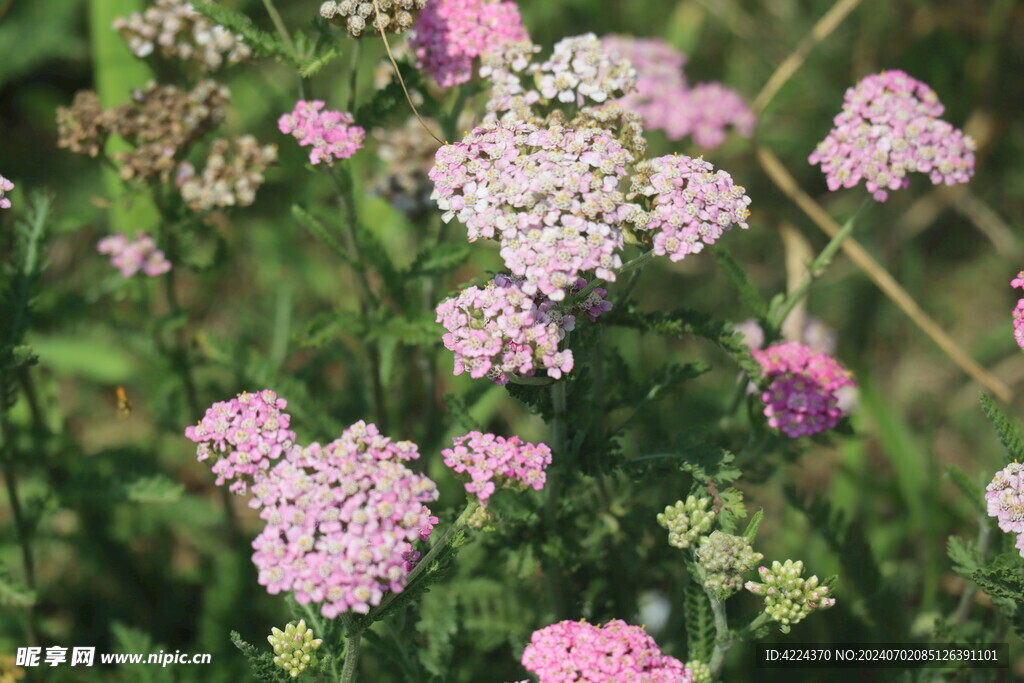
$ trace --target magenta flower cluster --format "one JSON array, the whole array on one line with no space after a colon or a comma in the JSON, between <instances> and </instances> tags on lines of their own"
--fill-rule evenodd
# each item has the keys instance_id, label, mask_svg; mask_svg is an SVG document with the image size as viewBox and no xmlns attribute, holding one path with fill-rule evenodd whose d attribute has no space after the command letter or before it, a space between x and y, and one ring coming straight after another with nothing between
<instances>
[{"instance_id":1,"label":"magenta flower cluster","mask_svg":"<svg viewBox=\"0 0 1024 683\"><path fill-rule=\"evenodd\" d=\"M584 681L596 683L628 682L635 683L692 683L694 673L675 658L662 654L657 644L642 628L630 625L621 620L613 620L602 626L596 626L583 621L562 621L535 631L522 656L522 665L538 677L540 683L565 683Z\"/></svg>"},{"instance_id":2,"label":"magenta flower cluster","mask_svg":"<svg viewBox=\"0 0 1024 683\"><path fill-rule=\"evenodd\" d=\"M288 402L269 389L254 393L245 392L228 401L217 402L210 407L197 425L186 427L185 436L197 444L197 460L204 461L214 458L211 470L217 475L216 484L220 486L231 481L229 489L236 494L244 494L253 483L269 469L271 463L294 445L297 436L290 429L291 416L284 411Z\"/></svg>"},{"instance_id":3,"label":"magenta flower cluster","mask_svg":"<svg viewBox=\"0 0 1024 683\"><path fill-rule=\"evenodd\" d=\"M797 342L789 342L751 352L764 371L764 376L772 381L761 397L765 405L764 412L770 426L779 429L791 438L819 433L835 427L842 414L838 393L841 388L855 385L849 372L830 356L817 352Z\"/></svg>"},{"instance_id":4,"label":"magenta flower cluster","mask_svg":"<svg viewBox=\"0 0 1024 683\"><path fill-rule=\"evenodd\" d=\"M483 507L498 487L517 487L541 490L546 482L546 469L552 462L551 450L547 445L527 443L515 436L508 438L474 431L453 439L454 448L442 450L444 464L459 474L467 473L472 481L465 484L466 492L475 495Z\"/></svg>"},{"instance_id":5,"label":"magenta flower cluster","mask_svg":"<svg viewBox=\"0 0 1024 683\"><path fill-rule=\"evenodd\" d=\"M987 487L985 497L988 515L997 519L999 528L1004 532L1017 534L1016 547L1024 558L1024 464L1014 462L997 472Z\"/></svg>"},{"instance_id":6,"label":"magenta flower cluster","mask_svg":"<svg viewBox=\"0 0 1024 683\"><path fill-rule=\"evenodd\" d=\"M523 278L522 289L530 296L538 291L555 301L560 301L581 272L594 271L598 277L611 281L622 262L617 252L623 246L623 236L618 226L634 210L618 187L634 157L607 130L593 129L569 130L557 124L545 129L525 122L506 124L492 121L474 129L460 142L442 147L436 154L436 163L428 175L435 184L434 196L447 221L456 216L467 228L470 242L482 237L499 240L505 265L514 274Z\"/></svg>"},{"instance_id":7,"label":"magenta flower cluster","mask_svg":"<svg viewBox=\"0 0 1024 683\"><path fill-rule=\"evenodd\" d=\"M727 127L731 126L740 134L748 138L754 130L755 117L742 97L734 90L716 82L699 83L691 86L684 76L685 55L661 39L610 35L602 37L602 44L610 52L630 62L637 72L636 90L617 102L641 115L646 129L663 131L668 139L674 141L691 136L698 145L709 148L716 147L724 142Z\"/></svg>"},{"instance_id":8,"label":"magenta flower cluster","mask_svg":"<svg viewBox=\"0 0 1024 683\"><path fill-rule=\"evenodd\" d=\"M420 13L414 26L410 46L417 59L417 66L434 78L441 87L450 88L467 82L473 77L473 61L486 54L502 52L506 44L530 40L515 2L492 2L488 0L431 0Z\"/></svg>"},{"instance_id":9,"label":"magenta flower cluster","mask_svg":"<svg viewBox=\"0 0 1024 683\"><path fill-rule=\"evenodd\" d=\"M472 286L462 290L458 296L445 300L436 307L437 320L447 331L442 337L445 347L455 354L454 375L468 371L473 378L489 377L499 385L507 384L510 375L530 376L543 369L550 378L558 379L573 368L573 355L570 349L559 350L559 343L567 333L575 328L575 315L561 313L550 299L532 296L526 292L522 280L499 273L483 288ZM594 319L603 309L599 302L586 309L589 316L595 309Z\"/></svg>"},{"instance_id":10,"label":"magenta flower cluster","mask_svg":"<svg viewBox=\"0 0 1024 683\"><path fill-rule=\"evenodd\" d=\"M15 186L13 182L1 175L0 176L0 209L9 209L11 206L11 202L9 198L5 196L6 193L11 191Z\"/></svg>"},{"instance_id":11,"label":"magenta flower cluster","mask_svg":"<svg viewBox=\"0 0 1024 683\"><path fill-rule=\"evenodd\" d=\"M654 232L653 243L654 254L667 255L673 261L678 261L690 254L700 252L705 244L712 244L734 225L746 230L750 200L743 187L734 184L730 175L720 170L716 172L710 162L685 156L663 156L638 164L633 187L634 191L649 198L651 210L634 212L628 219L639 232Z\"/></svg>"},{"instance_id":12,"label":"magenta flower cluster","mask_svg":"<svg viewBox=\"0 0 1024 683\"><path fill-rule=\"evenodd\" d=\"M365 130L361 127L353 125L353 117L347 112L325 110L325 103L319 100L309 101L299 100L296 104L293 111L280 117L278 123L279 130L283 133L294 136L302 147L312 147L309 156L310 163L316 165L322 162L333 165L335 159L348 159L362 148L365 137Z\"/></svg>"},{"instance_id":13,"label":"magenta flower cluster","mask_svg":"<svg viewBox=\"0 0 1024 683\"><path fill-rule=\"evenodd\" d=\"M149 277L156 277L169 271L172 267L162 251L157 248L153 239L144 233L138 232L134 241L129 240L124 233L119 233L102 238L97 245L98 253L110 256L111 265L118 269L124 278L132 277L140 271Z\"/></svg>"},{"instance_id":14,"label":"magenta flower cluster","mask_svg":"<svg viewBox=\"0 0 1024 683\"><path fill-rule=\"evenodd\" d=\"M292 447L253 487L250 507L259 508L266 527L253 543L253 560L259 569L259 582L272 594L290 590L299 604L318 603L323 616L331 619L346 611L365 613L380 603L386 591L400 592L418 554L411 543L428 537L437 521L425 504L438 498L435 482L406 468L405 462L420 457L416 445L408 441L396 442L380 434L374 425L358 422L343 432L341 438L325 446Z\"/></svg>"},{"instance_id":15,"label":"magenta flower cluster","mask_svg":"<svg viewBox=\"0 0 1024 683\"><path fill-rule=\"evenodd\" d=\"M809 157L810 164L821 166L830 190L854 187L863 180L876 201L886 201L889 191L909 187L908 173L916 172L927 174L933 184L952 185L969 181L974 172L974 140L941 118L944 108L932 88L901 71L895 70L870 75L846 91L842 111L834 118L834 127Z\"/></svg>"},{"instance_id":16,"label":"magenta flower cluster","mask_svg":"<svg viewBox=\"0 0 1024 683\"><path fill-rule=\"evenodd\" d=\"M1024 298L1019 298L1013 313L1013 319L1014 335L1019 347L1024 348ZM1011 287L1024 289L1024 271L1021 271L1011 282Z\"/></svg>"}]
</instances>

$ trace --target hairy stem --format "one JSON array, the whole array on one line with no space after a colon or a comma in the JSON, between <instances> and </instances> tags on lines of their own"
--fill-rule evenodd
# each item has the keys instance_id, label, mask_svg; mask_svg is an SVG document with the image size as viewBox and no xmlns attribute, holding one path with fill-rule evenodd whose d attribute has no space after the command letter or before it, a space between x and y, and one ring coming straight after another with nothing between
<instances>
[{"instance_id":1,"label":"hairy stem","mask_svg":"<svg viewBox=\"0 0 1024 683\"><path fill-rule=\"evenodd\" d=\"M725 654L732 646L734 641L730 637L724 601L720 599L711 591L705 588L705 592L709 602L713 616L716 633L715 645L710 660L708 664L711 672L711 681L717 680L721 672Z\"/></svg>"},{"instance_id":2,"label":"hairy stem","mask_svg":"<svg viewBox=\"0 0 1024 683\"><path fill-rule=\"evenodd\" d=\"M964 585L964 590L953 617L954 623L961 624L966 622L970 614L978 589L975 584L969 582ZM992 535L992 525L989 517L979 515L979 525L977 546L979 554L984 561L986 558Z\"/></svg>"},{"instance_id":3,"label":"hairy stem","mask_svg":"<svg viewBox=\"0 0 1024 683\"><path fill-rule=\"evenodd\" d=\"M346 642L343 667L339 681L342 683L350 683L356 680L360 651L361 640L363 631L362 629L355 629L347 637Z\"/></svg>"}]
</instances>

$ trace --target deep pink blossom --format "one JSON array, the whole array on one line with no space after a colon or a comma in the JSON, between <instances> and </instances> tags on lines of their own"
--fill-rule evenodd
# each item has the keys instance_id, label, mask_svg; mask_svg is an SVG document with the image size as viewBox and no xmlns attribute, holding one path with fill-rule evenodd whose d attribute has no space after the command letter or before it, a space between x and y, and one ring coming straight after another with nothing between
<instances>
[{"instance_id":1,"label":"deep pink blossom","mask_svg":"<svg viewBox=\"0 0 1024 683\"><path fill-rule=\"evenodd\" d=\"M551 449L544 444L525 443L516 436L507 438L475 431L453 439L454 448L442 450L445 465L460 474L467 473L472 481L464 485L467 492L476 495L481 505L485 505L497 487L520 487L541 490L546 482L546 469L552 462Z\"/></svg>"}]
</instances>

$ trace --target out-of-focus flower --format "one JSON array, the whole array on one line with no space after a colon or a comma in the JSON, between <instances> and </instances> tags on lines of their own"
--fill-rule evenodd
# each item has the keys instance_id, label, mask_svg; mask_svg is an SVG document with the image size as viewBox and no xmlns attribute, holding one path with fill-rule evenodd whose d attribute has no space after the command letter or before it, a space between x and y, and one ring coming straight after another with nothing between
<instances>
[{"instance_id":1,"label":"out-of-focus flower","mask_svg":"<svg viewBox=\"0 0 1024 683\"><path fill-rule=\"evenodd\" d=\"M417 67L429 73L442 88L450 88L469 81L473 77L473 61L486 53L500 53L506 44L529 40L516 4L512 2L498 2L491 0L431 0L423 9L414 25L410 45L416 57Z\"/></svg>"},{"instance_id":2,"label":"out-of-focus flower","mask_svg":"<svg viewBox=\"0 0 1024 683\"><path fill-rule=\"evenodd\" d=\"M1024 348L1024 298L1020 298L1017 303L1013 312L1013 319L1014 335L1019 347ZM1021 271L1011 282L1011 287L1024 289L1024 271Z\"/></svg>"},{"instance_id":3,"label":"out-of-focus flower","mask_svg":"<svg viewBox=\"0 0 1024 683\"><path fill-rule=\"evenodd\" d=\"M250 206L255 200L256 192L264 181L264 171L277 161L277 145L260 146L253 136L245 135L232 140L218 139L211 144L205 167L200 175L196 175L193 167L187 163L180 164L176 178L183 199L192 210L199 212L208 211L217 207Z\"/></svg>"},{"instance_id":4,"label":"out-of-focus flower","mask_svg":"<svg viewBox=\"0 0 1024 683\"><path fill-rule=\"evenodd\" d=\"M670 155L657 158L637 164L631 191L649 198L650 210L634 210L625 218L641 233L653 233L653 249L655 254L668 256L673 261L678 261L690 254L700 252L705 244L713 244L734 225L746 230L750 200L742 186L735 185L730 175L724 171L715 171L710 162L685 156Z\"/></svg>"},{"instance_id":5,"label":"out-of-focus flower","mask_svg":"<svg viewBox=\"0 0 1024 683\"><path fill-rule=\"evenodd\" d=\"M574 681L657 683L692 683L692 672L675 658L662 654L656 642L640 627L630 625L621 620L613 620L600 627L586 622L562 621L535 631L522 656L522 665L538 677L540 683L569 683Z\"/></svg>"},{"instance_id":6,"label":"out-of-focus flower","mask_svg":"<svg viewBox=\"0 0 1024 683\"><path fill-rule=\"evenodd\" d=\"M550 448L544 444L525 443L516 436L508 438L474 431L466 435L453 438L454 448L442 450L443 462L456 473L467 473L472 480L464 485L467 492L475 495L484 507L497 487L530 488L541 491L546 481L546 469L552 461Z\"/></svg>"},{"instance_id":7,"label":"out-of-focus flower","mask_svg":"<svg viewBox=\"0 0 1024 683\"><path fill-rule=\"evenodd\" d=\"M680 549L686 549L694 545L698 539L711 530L715 517L715 512L709 509L711 500L706 497L699 498L689 495L685 501L678 501L674 504L666 507L663 513L659 513L656 518L659 525L667 529L669 533L669 544Z\"/></svg>"},{"instance_id":8,"label":"out-of-focus flower","mask_svg":"<svg viewBox=\"0 0 1024 683\"><path fill-rule=\"evenodd\" d=\"M624 241L618 224L636 208L628 203L618 187L634 157L607 130L595 129L568 130L557 124L545 129L529 123L509 124L490 122L471 131L462 142L444 146L438 151L435 165L428 176L435 182L435 197L446 221L456 217L467 226L470 242L482 237L500 240L504 263L513 274L525 278L522 288L530 296L538 291L556 302L564 298L566 290L583 271L592 271L600 278L612 281L621 262L618 252Z\"/></svg>"},{"instance_id":9,"label":"out-of-focus flower","mask_svg":"<svg viewBox=\"0 0 1024 683\"><path fill-rule=\"evenodd\" d=\"M433 480L409 470L404 463L419 457L417 446L409 441L395 442L381 435L374 425L357 422L329 445L294 446L253 485L250 506L258 509L267 526L253 542L253 561L259 569L259 582L272 594L292 590L298 604L319 603L322 616L332 619L345 612L365 613L380 603L386 591L401 592L409 572L418 556L411 543L428 537L437 519L425 505L439 496Z\"/></svg>"},{"instance_id":10,"label":"out-of-focus flower","mask_svg":"<svg viewBox=\"0 0 1024 683\"><path fill-rule=\"evenodd\" d=\"M817 353L805 345L795 342L788 342L761 350L754 350L753 355L763 368L765 377L772 380L767 390L761 394L765 407L764 412L770 426L777 428L791 438L819 433L835 427L842 413L838 404L840 388L855 385L850 374L833 358L825 354Z\"/></svg>"},{"instance_id":11,"label":"out-of-focus flower","mask_svg":"<svg viewBox=\"0 0 1024 683\"><path fill-rule=\"evenodd\" d=\"M759 567L761 582L747 581L745 588L756 595L764 597L766 614L781 625L782 631L788 633L791 627L808 616L812 611L826 609L835 605L835 599L829 596L829 587L820 584L817 575L806 579L802 577L804 566L801 561L786 560L785 563L773 562L770 570L764 566Z\"/></svg>"},{"instance_id":12,"label":"out-of-focus flower","mask_svg":"<svg viewBox=\"0 0 1024 683\"><path fill-rule=\"evenodd\" d=\"M846 91L842 111L834 118L834 127L809 157L811 165L820 165L830 190L854 187L863 180L876 201L886 201L889 191L909 187L908 173L919 172L928 175L933 184L965 183L974 175L974 140L941 118L944 108L932 88L901 71L895 70L870 75Z\"/></svg>"},{"instance_id":13,"label":"out-of-focus flower","mask_svg":"<svg viewBox=\"0 0 1024 683\"><path fill-rule=\"evenodd\" d=\"M402 127L376 128L370 133L377 140L376 151L382 163L380 169L373 182L373 191L389 200L396 209L411 217L420 217L437 208L430 197L433 190L433 185L427 175L432 167L439 145L415 117L410 116ZM436 129L436 123L431 119L424 119L430 129Z\"/></svg>"},{"instance_id":14,"label":"out-of-focus flower","mask_svg":"<svg viewBox=\"0 0 1024 683\"><path fill-rule=\"evenodd\" d=\"M362 37L366 31L371 35L382 32L402 34L413 26L416 16L426 5L427 0L352 0L328 0L320 6L320 15L335 25L344 27L354 37Z\"/></svg>"},{"instance_id":15,"label":"out-of-focus flower","mask_svg":"<svg viewBox=\"0 0 1024 683\"><path fill-rule=\"evenodd\" d=\"M5 196L7 192L10 192L15 186L13 182L1 175L0 176L0 209L9 209L11 206L11 202L9 198Z\"/></svg>"},{"instance_id":16,"label":"out-of-focus flower","mask_svg":"<svg viewBox=\"0 0 1024 683\"><path fill-rule=\"evenodd\" d=\"M112 265L119 270L124 278L132 277L140 271L148 277L156 277L169 271L172 265L166 258L163 252L157 248L153 239L144 233L138 232L134 241L128 239L124 233L119 233L102 238L97 245L98 252L110 256Z\"/></svg>"},{"instance_id":17,"label":"out-of-focus flower","mask_svg":"<svg viewBox=\"0 0 1024 683\"><path fill-rule=\"evenodd\" d=\"M119 17L114 21L113 28L118 31L133 53L140 58L148 57L158 49L162 55L193 63L202 71L217 69L225 63L234 64L248 59L253 51L244 43L241 35L233 34L223 26L212 24L186 0L153 0L153 4L143 12L133 12L126 17Z\"/></svg>"},{"instance_id":18,"label":"out-of-focus flower","mask_svg":"<svg viewBox=\"0 0 1024 683\"><path fill-rule=\"evenodd\" d=\"M316 665L317 661L315 653L323 643L322 639L314 638L314 633L306 624L304 619L296 623L292 622L287 625L284 631L274 627L271 635L267 638L274 651L274 664L282 669L293 678L298 677L307 667Z\"/></svg>"},{"instance_id":19,"label":"out-of-focus flower","mask_svg":"<svg viewBox=\"0 0 1024 683\"><path fill-rule=\"evenodd\" d=\"M230 491L243 495L252 483L270 467L272 463L294 445L297 436L290 429L291 417L285 410L288 402L269 389L254 393L244 392L228 401L214 403L197 425L186 427L185 436L198 444L197 459L202 462L214 457L211 470L217 475L216 485L220 486L230 481Z\"/></svg>"},{"instance_id":20,"label":"out-of-focus flower","mask_svg":"<svg viewBox=\"0 0 1024 683\"><path fill-rule=\"evenodd\" d=\"M281 116L277 124L281 132L295 137L303 147L312 146L309 157L310 164L316 165L322 161L332 166L335 159L348 159L362 148L365 137L365 130L361 127L353 125L353 119L350 113L330 110L324 111L325 105L323 101L308 101L299 100L292 112Z\"/></svg>"},{"instance_id":21,"label":"out-of-focus flower","mask_svg":"<svg viewBox=\"0 0 1024 683\"><path fill-rule=\"evenodd\" d=\"M647 130L662 130L668 139L673 141L692 136L695 142L704 147L712 148L724 143L727 127L731 126L742 136L749 137L753 131L755 117L741 96L734 90L716 82L699 83L692 86L688 84L683 73L686 57L662 39L609 35L600 39L606 49L631 63L637 74L636 90L618 101L623 106L640 114Z\"/></svg>"}]
</instances>

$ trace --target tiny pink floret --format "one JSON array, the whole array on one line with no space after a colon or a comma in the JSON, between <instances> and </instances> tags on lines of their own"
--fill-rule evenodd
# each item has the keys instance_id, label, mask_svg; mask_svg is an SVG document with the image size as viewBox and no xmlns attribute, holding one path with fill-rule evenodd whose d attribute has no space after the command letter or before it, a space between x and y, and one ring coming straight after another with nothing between
<instances>
[{"instance_id":1,"label":"tiny pink floret","mask_svg":"<svg viewBox=\"0 0 1024 683\"><path fill-rule=\"evenodd\" d=\"M471 482L464 484L467 492L475 494L481 505L486 505L489 498L497 487L519 486L541 490L546 482L546 469L552 462L551 449L544 444L527 443L515 436L507 438L475 431L453 439L454 448L442 450L443 462L456 473L470 475Z\"/></svg>"},{"instance_id":2,"label":"tiny pink floret","mask_svg":"<svg viewBox=\"0 0 1024 683\"><path fill-rule=\"evenodd\" d=\"M0 209L7 209L11 208L11 202L9 198L5 196L6 193L11 191L15 186L13 182L1 175L0 176Z\"/></svg>"},{"instance_id":3,"label":"tiny pink floret","mask_svg":"<svg viewBox=\"0 0 1024 683\"><path fill-rule=\"evenodd\" d=\"M1017 534L1016 547L1024 558L1024 465L1014 461L995 474L993 480L987 485L985 497L988 515L997 519L999 528L1006 533Z\"/></svg>"},{"instance_id":4,"label":"tiny pink floret","mask_svg":"<svg viewBox=\"0 0 1024 683\"><path fill-rule=\"evenodd\" d=\"M103 238L97 243L97 251L102 254L109 255L111 264L120 271L121 275L126 278L131 277L140 272L149 277L156 277L169 271L172 266L165 256L163 251L159 250L152 238L144 233L138 232L134 241L130 241L123 232Z\"/></svg>"},{"instance_id":5,"label":"tiny pink floret","mask_svg":"<svg viewBox=\"0 0 1024 683\"><path fill-rule=\"evenodd\" d=\"M278 125L280 132L296 137L301 147L312 147L309 156L310 163L316 165L322 162L332 166L336 159L348 159L362 148L365 137L365 130L361 127L353 125L353 116L346 112L325 110L325 102L317 100L312 101L299 100L292 112L279 117Z\"/></svg>"}]
</instances>

